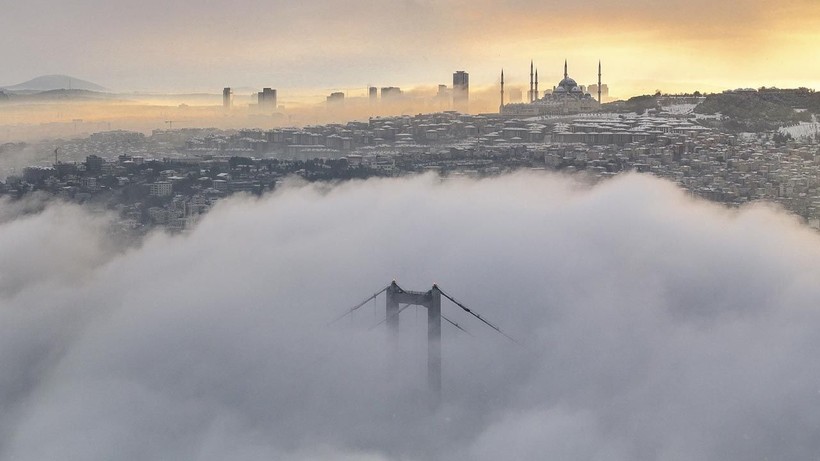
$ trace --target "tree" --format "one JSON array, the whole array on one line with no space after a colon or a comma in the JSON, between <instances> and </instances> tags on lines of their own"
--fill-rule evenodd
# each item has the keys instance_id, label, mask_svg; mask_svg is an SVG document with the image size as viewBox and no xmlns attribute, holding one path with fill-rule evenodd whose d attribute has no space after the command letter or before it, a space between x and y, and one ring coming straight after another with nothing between
<instances>
[{"instance_id":1,"label":"tree","mask_svg":"<svg viewBox=\"0 0 820 461\"><path fill-rule=\"evenodd\" d=\"M772 136L772 140L773 140L777 146L782 146L789 142L793 140L793 137L788 133L783 133L778 131Z\"/></svg>"}]
</instances>

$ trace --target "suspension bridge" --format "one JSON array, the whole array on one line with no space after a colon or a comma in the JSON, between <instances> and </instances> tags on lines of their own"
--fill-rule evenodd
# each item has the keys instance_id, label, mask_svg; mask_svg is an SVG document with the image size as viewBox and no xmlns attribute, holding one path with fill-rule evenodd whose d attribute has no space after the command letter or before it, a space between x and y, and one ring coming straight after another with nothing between
<instances>
[{"instance_id":1,"label":"suspension bridge","mask_svg":"<svg viewBox=\"0 0 820 461\"><path fill-rule=\"evenodd\" d=\"M441 289L438 285L434 284L431 289L425 292L405 290L398 285L394 279L390 284L376 292L361 302L350 308L330 322L330 325L346 317L381 295L385 293L385 318L372 327L374 328L386 323L392 341L397 341L399 326L399 314L410 306L420 306L427 309L428 333L427 381L432 405L436 407L440 404L442 392L442 365L441 342L442 320L463 332L470 334L463 327L442 314L442 297L450 301L455 305L513 343L520 344L513 338L504 332L500 328Z\"/></svg>"}]
</instances>

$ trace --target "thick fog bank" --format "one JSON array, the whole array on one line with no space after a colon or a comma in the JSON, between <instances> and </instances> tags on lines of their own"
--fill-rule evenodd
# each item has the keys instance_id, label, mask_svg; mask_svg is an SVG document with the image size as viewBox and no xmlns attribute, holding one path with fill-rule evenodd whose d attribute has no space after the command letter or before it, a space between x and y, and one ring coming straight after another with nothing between
<instances>
[{"instance_id":1,"label":"thick fog bank","mask_svg":"<svg viewBox=\"0 0 820 461\"><path fill-rule=\"evenodd\" d=\"M73 205L50 205L39 213L18 214L9 202L0 206L0 460L376 460L683 460L814 459L820 451L820 366L814 356L820 348L820 238L796 220L768 207L754 206L735 211L692 200L669 183L646 176L626 175L590 188L563 177L523 173L494 179L444 181L431 176L325 185L293 185L261 199L233 198L219 204L190 235L151 235L140 247L117 252L105 235L105 223ZM409 290L427 290L434 282L520 341L519 347L444 300L443 313L471 333L443 324L443 404L432 414L426 400L426 311L411 307L402 312L399 346L391 348L383 325L384 297L329 327L327 322L394 279Z\"/></svg>"}]
</instances>

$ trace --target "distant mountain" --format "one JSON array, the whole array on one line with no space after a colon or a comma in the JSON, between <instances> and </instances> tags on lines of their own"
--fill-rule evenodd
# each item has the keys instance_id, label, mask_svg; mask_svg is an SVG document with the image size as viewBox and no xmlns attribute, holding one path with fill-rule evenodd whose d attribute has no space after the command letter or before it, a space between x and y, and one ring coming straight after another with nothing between
<instances>
[{"instance_id":1,"label":"distant mountain","mask_svg":"<svg viewBox=\"0 0 820 461\"><path fill-rule=\"evenodd\" d=\"M99 92L106 91L106 88L91 82L65 75L47 75L38 77L16 85L3 87L5 89L13 91L43 91L67 89L95 91Z\"/></svg>"},{"instance_id":2,"label":"distant mountain","mask_svg":"<svg viewBox=\"0 0 820 461\"><path fill-rule=\"evenodd\" d=\"M117 98L115 94L87 90L67 89L61 89L57 90L51 90L35 92L31 92L27 91L18 93L13 96L16 101L35 101L39 100L43 101L66 100L113 100Z\"/></svg>"}]
</instances>

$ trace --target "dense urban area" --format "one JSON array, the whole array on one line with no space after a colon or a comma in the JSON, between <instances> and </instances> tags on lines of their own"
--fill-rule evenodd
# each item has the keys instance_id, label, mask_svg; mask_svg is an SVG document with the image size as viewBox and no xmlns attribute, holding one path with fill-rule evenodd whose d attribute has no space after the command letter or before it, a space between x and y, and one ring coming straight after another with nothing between
<instances>
[{"instance_id":1,"label":"dense urban area","mask_svg":"<svg viewBox=\"0 0 820 461\"><path fill-rule=\"evenodd\" d=\"M669 179L696 196L734 206L758 200L777 202L816 228L820 228L820 155L816 110L780 103L789 110L770 113L771 102L761 107L735 104L763 91L743 90L721 95L649 96L609 105L608 109L593 113L517 118L495 114L469 115L453 112L374 118L364 121L297 128L225 130L193 128L158 130L149 135L127 131L104 131L79 139L50 140L32 144L10 143L0 146L0 156L29 151L49 160L1 173L0 196L18 199L36 192L117 212L116 230L137 234L159 226L174 231L189 229L220 200L234 193L262 194L275 189L285 178L298 177L308 181L329 181L410 175L434 170L445 180L461 177L481 178L523 169L549 170L584 175L594 181L632 170ZM779 90L768 94L793 95L796 90Z\"/></svg>"}]
</instances>

